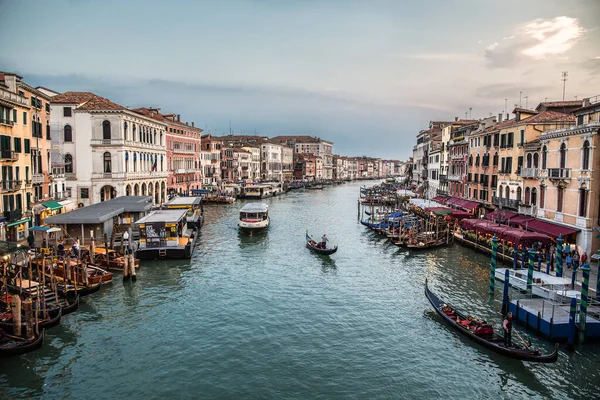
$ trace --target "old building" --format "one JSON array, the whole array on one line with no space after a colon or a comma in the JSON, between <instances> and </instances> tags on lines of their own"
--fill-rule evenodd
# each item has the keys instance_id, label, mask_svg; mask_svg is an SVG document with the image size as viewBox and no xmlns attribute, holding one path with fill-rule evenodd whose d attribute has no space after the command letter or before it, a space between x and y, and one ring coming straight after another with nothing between
<instances>
[{"instance_id":1,"label":"old building","mask_svg":"<svg viewBox=\"0 0 600 400\"><path fill-rule=\"evenodd\" d=\"M277 136L270 139L271 142L293 147L295 153L304 154L311 154L322 158L323 170L321 179L332 179L333 175L333 142L327 141L319 138L308 136Z\"/></svg>"},{"instance_id":2,"label":"old building","mask_svg":"<svg viewBox=\"0 0 600 400\"><path fill-rule=\"evenodd\" d=\"M67 193L71 193L71 199L81 207L125 195L150 196L157 205L166 200L166 187L168 173L166 159L166 124L155 119L135 112L90 92L67 92L51 98L51 115L52 135L58 134L57 146L65 163L65 171L67 178Z\"/></svg>"},{"instance_id":3,"label":"old building","mask_svg":"<svg viewBox=\"0 0 600 400\"><path fill-rule=\"evenodd\" d=\"M213 187L220 186L221 182L221 157L222 153L221 151L223 144L219 137L216 137L209 133L201 136L202 149L200 162L202 173L202 183L203 187Z\"/></svg>"}]
</instances>

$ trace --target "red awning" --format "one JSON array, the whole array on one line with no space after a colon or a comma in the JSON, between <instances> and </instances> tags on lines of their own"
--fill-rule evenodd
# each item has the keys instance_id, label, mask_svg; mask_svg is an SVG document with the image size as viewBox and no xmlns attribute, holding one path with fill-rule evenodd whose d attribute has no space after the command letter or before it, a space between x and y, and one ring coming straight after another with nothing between
<instances>
[{"instance_id":1,"label":"red awning","mask_svg":"<svg viewBox=\"0 0 600 400\"><path fill-rule=\"evenodd\" d=\"M452 210L451 216L458 219L467 218L473 218L473 214L470 213L465 211L457 210Z\"/></svg>"},{"instance_id":2,"label":"red awning","mask_svg":"<svg viewBox=\"0 0 600 400\"><path fill-rule=\"evenodd\" d=\"M461 200L463 201L459 204L458 205L466 211L470 211L469 212L478 207L482 204L481 203L473 201L467 200Z\"/></svg>"},{"instance_id":3,"label":"red awning","mask_svg":"<svg viewBox=\"0 0 600 400\"><path fill-rule=\"evenodd\" d=\"M460 199L452 197L451 197L446 200L447 205L448 204L455 204L456 201L460 200Z\"/></svg>"},{"instance_id":4,"label":"red awning","mask_svg":"<svg viewBox=\"0 0 600 400\"><path fill-rule=\"evenodd\" d=\"M519 225L524 226L530 221L534 220L534 218L530 216L524 215L520 215L520 214L516 216L517 217L507 219L507 223L511 225Z\"/></svg>"},{"instance_id":5,"label":"red awning","mask_svg":"<svg viewBox=\"0 0 600 400\"><path fill-rule=\"evenodd\" d=\"M519 214L509 211L504 210L500 211L498 209L490 213L486 214L484 218L488 220L493 221L503 222L509 219L511 219L519 215Z\"/></svg>"},{"instance_id":6,"label":"red awning","mask_svg":"<svg viewBox=\"0 0 600 400\"><path fill-rule=\"evenodd\" d=\"M446 201L448 199L444 196L437 196L430 200L438 202Z\"/></svg>"},{"instance_id":7,"label":"red awning","mask_svg":"<svg viewBox=\"0 0 600 400\"><path fill-rule=\"evenodd\" d=\"M528 230L541 233L546 234L554 238L556 238L561 235L564 237L574 233L580 232L580 229L565 226L547 222L538 219L534 219L527 222L526 226Z\"/></svg>"}]
</instances>

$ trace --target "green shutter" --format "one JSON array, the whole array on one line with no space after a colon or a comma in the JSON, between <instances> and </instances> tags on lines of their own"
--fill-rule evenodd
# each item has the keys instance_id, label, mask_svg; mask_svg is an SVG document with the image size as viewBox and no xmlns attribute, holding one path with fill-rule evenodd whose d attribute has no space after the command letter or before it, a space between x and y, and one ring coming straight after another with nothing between
<instances>
[{"instance_id":1,"label":"green shutter","mask_svg":"<svg viewBox=\"0 0 600 400\"><path fill-rule=\"evenodd\" d=\"M21 138L19 137L14 137L14 149L15 153L21 153L22 150L21 145Z\"/></svg>"},{"instance_id":2,"label":"green shutter","mask_svg":"<svg viewBox=\"0 0 600 400\"><path fill-rule=\"evenodd\" d=\"M27 138L25 138L24 141L24 153L26 154L30 154L30 140Z\"/></svg>"},{"instance_id":3,"label":"green shutter","mask_svg":"<svg viewBox=\"0 0 600 400\"><path fill-rule=\"evenodd\" d=\"M17 123L17 110L15 109L13 109L13 122L16 123Z\"/></svg>"}]
</instances>

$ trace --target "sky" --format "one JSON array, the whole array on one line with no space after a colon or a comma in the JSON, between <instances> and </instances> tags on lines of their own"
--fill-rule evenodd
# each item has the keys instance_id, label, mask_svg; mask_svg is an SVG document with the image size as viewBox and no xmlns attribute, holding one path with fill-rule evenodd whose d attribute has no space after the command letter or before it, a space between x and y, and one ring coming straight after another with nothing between
<instances>
[{"instance_id":1,"label":"sky","mask_svg":"<svg viewBox=\"0 0 600 400\"><path fill-rule=\"evenodd\" d=\"M452 120L456 117L480 118L512 110L516 104L533 109L540 101L563 99L562 71L567 71L565 100L600 95L600 0L389 0L354 1L350 0L222 0L218 1L152 0L0 0L0 71L19 73L29 85L47 87L56 91L91 91L126 107L160 107L163 113L181 113L181 118L217 135L234 134L287 135L310 135L333 141L335 154L406 160L411 156L418 132L428 127L429 121Z\"/></svg>"}]
</instances>

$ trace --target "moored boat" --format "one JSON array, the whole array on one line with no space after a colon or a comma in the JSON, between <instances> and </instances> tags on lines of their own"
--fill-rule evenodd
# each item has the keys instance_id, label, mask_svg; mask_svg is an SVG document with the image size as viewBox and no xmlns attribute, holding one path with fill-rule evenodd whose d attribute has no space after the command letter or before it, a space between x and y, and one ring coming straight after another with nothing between
<instances>
[{"instance_id":1,"label":"moored boat","mask_svg":"<svg viewBox=\"0 0 600 400\"><path fill-rule=\"evenodd\" d=\"M37 326L41 329L48 329L57 326L60 322L62 315L62 310L60 307L58 313L45 319L38 319ZM5 332L12 333L14 328L13 317L11 312L6 312L1 314L0 315L0 329L4 330ZM21 316L21 332L25 332L26 327L25 318Z\"/></svg>"},{"instance_id":2,"label":"moored boat","mask_svg":"<svg viewBox=\"0 0 600 400\"><path fill-rule=\"evenodd\" d=\"M324 255L329 255L334 253L337 251L338 247L337 245L331 248L325 248L321 247L320 243L317 243L306 231L306 247L310 249L312 251L319 254Z\"/></svg>"},{"instance_id":3,"label":"moored boat","mask_svg":"<svg viewBox=\"0 0 600 400\"><path fill-rule=\"evenodd\" d=\"M102 247L95 247L94 265L95 265L108 270L115 270L122 271L124 267L125 263L125 257L120 253L114 250L107 250ZM134 264L136 269L140 267L140 261L138 258L134 258Z\"/></svg>"},{"instance_id":4,"label":"moored boat","mask_svg":"<svg viewBox=\"0 0 600 400\"><path fill-rule=\"evenodd\" d=\"M139 246L134 255L140 259L172 259L191 258L192 253L195 242L195 232L187 228L187 210L179 209L171 209L169 210L157 210L152 212L135 223L140 232L140 241Z\"/></svg>"},{"instance_id":5,"label":"moored boat","mask_svg":"<svg viewBox=\"0 0 600 400\"><path fill-rule=\"evenodd\" d=\"M244 231L254 231L263 230L269 227L270 224L269 209L268 205L264 203L249 203L240 208L238 223L239 228Z\"/></svg>"},{"instance_id":6,"label":"moored boat","mask_svg":"<svg viewBox=\"0 0 600 400\"><path fill-rule=\"evenodd\" d=\"M484 321L477 321L462 313L449 304L443 302L434 294L430 291L426 279L425 286L425 295L436 311L443 319L447 323L464 335L470 339L491 350L507 357L524 361L547 363L557 362L558 354L558 343L555 347L554 351L549 354L543 354L538 350L534 350L528 347L521 347L515 343L510 347L504 346L504 338L493 331L493 327Z\"/></svg>"},{"instance_id":7,"label":"moored boat","mask_svg":"<svg viewBox=\"0 0 600 400\"><path fill-rule=\"evenodd\" d=\"M40 348L43 344L45 332L43 329L33 338L29 339L7 335L5 333L4 337L0 338L0 358L15 356L30 352Z\"/></svg>"}]
</instances>

